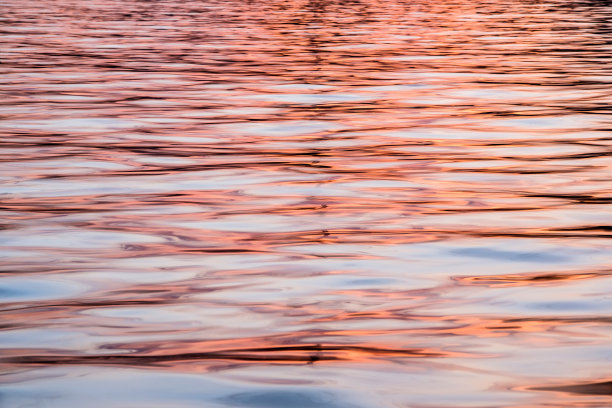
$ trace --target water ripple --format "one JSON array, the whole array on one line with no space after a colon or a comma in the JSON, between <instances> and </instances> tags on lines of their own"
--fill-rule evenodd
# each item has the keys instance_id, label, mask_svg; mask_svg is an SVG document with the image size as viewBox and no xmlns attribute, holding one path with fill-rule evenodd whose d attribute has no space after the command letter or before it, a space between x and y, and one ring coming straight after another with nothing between
<instances>
[{"instance_id":1,"label":"water ripple","mask_svg":"<svg viewBox=\"0 0 612 408\"><path fill-rule=\"evenodd\" d=\"M558 407L610 407L610 272L611 136L610 3L602 0L486 1L273 0L261 3L244 0L90 0L24 0L2 3L0 103L0 242L2 246L0 294L3 406L171 407L446 407L451 406Z\"/></svg>"}]
</instances>

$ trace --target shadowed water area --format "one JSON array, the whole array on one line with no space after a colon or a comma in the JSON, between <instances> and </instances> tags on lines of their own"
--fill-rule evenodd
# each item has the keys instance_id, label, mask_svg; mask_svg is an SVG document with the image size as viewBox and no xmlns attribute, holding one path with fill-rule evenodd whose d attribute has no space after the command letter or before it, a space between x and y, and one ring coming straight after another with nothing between
<instances>
[{"instance_id":1,"label":"shadowed water area","mask_svg":"<svg viewBox=\"0 0 612 408\"><path fill-rule=\"evenodd\" d=\"M273 408L610 407L612 403L612 209L612 8L607 1L205 0L4 0L0 2L0 149L2 266L0 280L0 406L60 408Z\"/></svg>"}]
</instances>

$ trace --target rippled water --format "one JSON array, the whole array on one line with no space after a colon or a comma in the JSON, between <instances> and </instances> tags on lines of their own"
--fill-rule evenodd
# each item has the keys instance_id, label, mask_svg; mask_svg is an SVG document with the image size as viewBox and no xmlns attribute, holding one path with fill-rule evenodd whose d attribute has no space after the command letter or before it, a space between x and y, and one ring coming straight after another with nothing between
<instances>
[{"instance_id":1,"label":"rippled water","mask_svg":"<svg viewBox=\"0 0 612 408\"><path fill-rule=\"evenodd\" d=\"M158 0L6 0L1 2L2 226L2 305L0 404L4 407L171 408L609 407L612 384L611 190L612 8L607 1L506 1Z\"/></svg>"}]
</instances>

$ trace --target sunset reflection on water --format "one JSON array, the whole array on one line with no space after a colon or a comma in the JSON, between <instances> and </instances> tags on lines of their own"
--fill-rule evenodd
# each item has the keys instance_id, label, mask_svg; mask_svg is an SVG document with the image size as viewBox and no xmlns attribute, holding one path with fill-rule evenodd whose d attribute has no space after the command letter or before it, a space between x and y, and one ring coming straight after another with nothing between
<instances>
[{"instance_id":1,"label":"sunset reflection on water","mask_svg":"<svg viewBox=\"0 0 612 408\"><path fill-rule=\"evenodd\" d=\"M605 0L481 1L184 0L25 0L1 4L0 143L2 275L0 405L4 407L235 407L258 408L610 407L612 391L610 204L612 200L610 46L612 8Z\"/></svg>"}]
</instances>

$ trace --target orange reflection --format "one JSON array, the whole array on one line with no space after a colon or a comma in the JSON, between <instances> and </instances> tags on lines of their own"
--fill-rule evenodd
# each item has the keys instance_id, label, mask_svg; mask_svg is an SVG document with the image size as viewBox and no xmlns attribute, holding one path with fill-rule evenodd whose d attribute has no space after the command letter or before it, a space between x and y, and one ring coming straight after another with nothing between
<instances>
[{"instance_id":1,"label":"orange reflection","mask_svg":"<svg viewBox=\"0 0 612 408\"><path fill-rule=\"evenodd\" d=\"M0 148L2 265L0 338L5 382L24 382L51 367L83 368L83 378L102 366L143 368L191 373L255 369L263 384L276 382L261 372L281 364L280 378L297 366L325 365L318 375L326 386L347 381L352 390L396 399L383 401L394 406L446 406L438 391L418 384L448 384L448 400L495 406L599 406L609 387L604 355L609 337L609 248L610 162L609 5L604 1L388 1L372 0L174 1L121 1L26 0L3 4ZM376 386L368 370L397 376ZM109 406L142 406L146 401L109 401ZM288 382L309 383L298 370ZM516 401L545 393L550 400ZM346 364L353 372L338 374Z\"/></svg>"}]
</instances>

